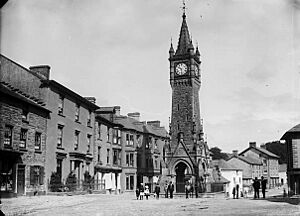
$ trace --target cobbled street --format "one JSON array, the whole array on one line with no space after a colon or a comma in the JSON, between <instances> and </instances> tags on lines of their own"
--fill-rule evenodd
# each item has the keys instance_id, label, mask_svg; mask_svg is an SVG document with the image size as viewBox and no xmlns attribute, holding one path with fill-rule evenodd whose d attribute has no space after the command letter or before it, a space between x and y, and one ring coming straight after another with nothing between
<instances>
[{"instance_id":1,"label":"cobbled street","mask_svg":"<svg viewBox=\"0 0 300 216\"><path fill-rule=\"evenodd\" d=\"M147 200L136 200L134 194L109 195L101 194L88 194L90 195L58 196L46 196L22 197L2 200L2 211L7 215L85 215L93 215L97 216L106 215L191 215L300 215L300 210L299 199L276 198L269 195L266 200L254 200L253 198L229 199L224 198L224 194L206 195L201 198L195 198L185 199L185 197L176 197L173 199L162 198L157 200L152 197ZM273 195L281 191L278 190L269 192Z\"/></svg>"}]
</instances>

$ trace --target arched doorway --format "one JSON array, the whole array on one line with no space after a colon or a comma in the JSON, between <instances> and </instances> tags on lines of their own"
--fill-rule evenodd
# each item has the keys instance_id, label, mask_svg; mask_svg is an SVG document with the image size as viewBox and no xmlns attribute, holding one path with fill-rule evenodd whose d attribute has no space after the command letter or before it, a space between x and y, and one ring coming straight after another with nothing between
<instances>
[{"instance_id":1,"label":"arched doorway","mask_svg":"<svg viewBox=\"0 0 300 216\"><path fill-rule=\"evenodd\" d=\"M176 192L179 193L184 193L185 191L185 183L190 177L190 173L189 169L185 163L181 162L177 164L175 168L176 176Z\"/></svg>"}]
</instances>

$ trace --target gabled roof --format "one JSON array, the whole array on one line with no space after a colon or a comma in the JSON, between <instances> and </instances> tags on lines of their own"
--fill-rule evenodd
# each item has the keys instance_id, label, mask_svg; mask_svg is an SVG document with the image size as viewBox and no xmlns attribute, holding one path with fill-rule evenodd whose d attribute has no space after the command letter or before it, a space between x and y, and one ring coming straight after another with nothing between
<instances>
[{"instance_id":1,"label":"gabled roof","mask_svg":"<svg viewBox=\"0 0 300 216\"><path fill-rule=\"evenodd\" d=\"M253 149L270 157L275 158L280 158L280 157L267 150L263 148L255 147L251 146L249 147L240 153L239 154L240 156L244 154L246 152Z\"/></svg>"},{"instance_id":2,"label":"gabled roof","mask_svg":"<svg viewBox=\"0 0 300 216\"><path fill-rule=\"evenodd\" d=\"M33 106L34 106L47 112L51 112L51 111L45 108L45 104L44 102L39 100L39 99L32 96L28 95L17 88L13 87L9 84L5 82L0 82L0 92L3 94L11 96Z\"/></svg>"}]
</instances>

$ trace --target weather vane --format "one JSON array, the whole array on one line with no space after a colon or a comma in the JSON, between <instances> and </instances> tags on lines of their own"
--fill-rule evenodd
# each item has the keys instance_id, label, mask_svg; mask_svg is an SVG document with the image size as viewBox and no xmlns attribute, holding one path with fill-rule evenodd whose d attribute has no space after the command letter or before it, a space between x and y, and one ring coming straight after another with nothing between
<instances>
[{"instance_id":1,"label":"weather vane","mask_svg":"<svg viewBox=\"0 0 300 216\"><path fill-rule=\"evenodd\" d=\"M186 5L185 0L183 0L183 7L182 5L183 14L185 14L187 7L186 9Z\"/></svg>"}]
</instances>

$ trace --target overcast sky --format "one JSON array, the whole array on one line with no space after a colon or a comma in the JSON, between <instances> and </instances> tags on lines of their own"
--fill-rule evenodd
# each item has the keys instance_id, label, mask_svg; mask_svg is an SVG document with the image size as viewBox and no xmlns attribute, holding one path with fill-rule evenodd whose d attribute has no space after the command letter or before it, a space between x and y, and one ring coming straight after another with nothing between
<instances>
[{"instance_id":1,"label":"overcast sky","mask_svg":"<svg viewBox=\"0 0 300 216\"><path fill-rule=\"evenodd\" d=\"M109 106L120 105L122 114L139 111L143 120L161 120L162 124L168 127L168 119L171 114L171 88L169 82L169 70L168 53L171 37L176 48L182 19L181 0L66 0L62 1L46 0L10 0L1 10L1 27L0 48L2 54L26 67L34 65L46 64L51 66L50 77L83 96L96 96L98 106ZM202 85L200 91L201 114L204 121L204 130L207 135L209 148L216 146L230 153L233 149L244 150L250 141L255 141L259 144L280 139L284 132L300 122L300 11L300 1L278 0L187 0L187 22L194 44L198 43L201 54Z\"/></svg>"}]
</instances>

